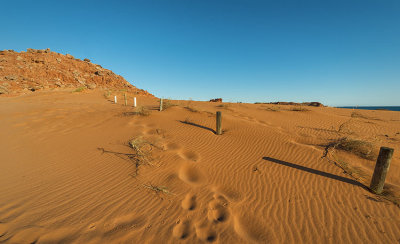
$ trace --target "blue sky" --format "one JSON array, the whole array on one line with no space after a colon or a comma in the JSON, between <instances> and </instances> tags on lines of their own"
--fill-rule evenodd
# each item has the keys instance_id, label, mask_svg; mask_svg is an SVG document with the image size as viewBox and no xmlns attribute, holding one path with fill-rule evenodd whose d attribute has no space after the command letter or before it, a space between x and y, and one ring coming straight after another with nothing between
<instances>
[{"instance_id":1,"label":"blue sky","mask_svg":"<svg viewBox=\"0 0 400 244\"><path fill-rule=\"evenodd\" d=\"M205 0L159 1L150 0L136 1L34 1L4 0L0 2L0 49L13 49L20 52L28 48L42 49L47 48L64 54L68 53L78 58L87 58L119 74L136 86L163 98L204 100L221 97L226 101L258 102L283 101L319 101L330 106L357 105L400 105L400 0L294 1L209 1Z\"/></svg>"}]
</instances>

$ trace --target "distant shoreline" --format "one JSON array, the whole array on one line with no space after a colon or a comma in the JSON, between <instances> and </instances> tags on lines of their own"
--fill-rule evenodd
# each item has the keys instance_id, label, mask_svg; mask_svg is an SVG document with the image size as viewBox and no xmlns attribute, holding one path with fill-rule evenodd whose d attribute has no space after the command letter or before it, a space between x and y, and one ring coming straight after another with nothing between
<instances>
[{"instance_id":1,"label":"distant shoreline","mask_svg":"<svg viewBox=\"0 0 400 244\"><path fill-rule=\"evenodd\" d=\"M372 110L378 110L395 111L400 111L400 106L343 106L341 107L336 107L338 108L355 109Z\"/></svg>"}]
</instances>

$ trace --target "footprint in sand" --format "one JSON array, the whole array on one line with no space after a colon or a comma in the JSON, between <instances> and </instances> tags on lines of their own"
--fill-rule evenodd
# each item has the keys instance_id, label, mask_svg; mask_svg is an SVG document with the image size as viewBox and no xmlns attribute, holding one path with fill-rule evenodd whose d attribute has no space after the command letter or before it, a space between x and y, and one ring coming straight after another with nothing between
<instances>
[{"instance_id":1,"label":"footprint in sand","mask_svg":"<svg viewBox=\"0 0 400 244\"><path fill-rule=\"evenodd\" d=\"M190 221L186 220L182 221L178 220L177 223L173 229L173 236L176 238L180 239L184 239L188 237L190 233Z\"/></svg>"},{"instance_id":2,"label":"footprint in sand","mask_svg":"<svg viewBox=\"0 0 400 244\"><path fill-rule=\"evenodd\" d=\"M227 220L229 216L228 205L228 201L222 196L214 196L214 199L209 203L208 208L208 214L207 214L209 221L212 221L216 223L221 222L223 222Z\"/></svg>"},{"instance_id":3,"label":"footprint in sand","mask_svg":"<svg viewBox=\"0 0 400 244\"><path fill-rule=\"evenodd\" d=\"M190 193L188 193L185 197L183 201L182 202L182 208L188 210L194 210L196 207L196 195L194 195Z\"/></svg>"},{"instance_id":4,"label":"footprint in sand","mask_svg":"<svg viewBox=\"0 0 400 244\"><path fill-rule=\"evenodd\" d=\"M178 175L179 178L183 181L189 184L194 185L198 185L204 182L205 178L204 176L198 168L192 163L183 163L179 170Z\"/></svg>"},{"instance_id":5,"label":"footprint in sand","mask_svg":"<svg viewBox=\"0 0 400 244\"><path fill-rule=\"evenodd\" d=\"M217 193L214 193L213 200L209 201L208 208L203 213L207 212L207 219L205 215L204 217L194 225L196 236L199 239L206 242L213 242L217 240L218 234L215 229L216 225L217 225L228 220L230 214L228 207L228 200L223 196ZM189 234L190 226L189 221L183 222L178 221L176 225L173 230L173 234L176 238L182 239L186 238L188 232ZM196 195L189 193L185 197L182 202L182 208L190 211L195 210L196 206Z\"/></svg>"},{"instance_id":6,"label":"footprint in sand","mask_svg":"<svg viewBox=\"0 0 400 244\"><path fill-rule=\"evenodd\" d=\"M90 229L94 229L99 228L103 230L105 236L110 235L112 235L118 233L121 231L131 230L129 231L139 230L146 225L147 221L147 220L144 216L136 214L132 214L120 216L102 223L100 222L96 223L92 223L89 227Z\"/></svg>"},{"instance_id":7,"label":"footprint in sand","mask_svg":"<svg viewBox=\"0 0 400 244\"><path fill-rule=\"evenodd\" d=\"M236 202L240 201L242 197L240 193L229 187L223 186L219 186L221 187L214 187L212 190L212 191L221 195L226 199L232 202Z\"/></svg>"},{"instance_id":8,"label":"footprint in sand","mask_svg":"<svg viewBox=\"0 0 400 244\"><path fill-rule=\"evenodd\" d=\"M198 162L200 157L199 158L199 154L193 151L184 151L179 153L182 158L188 160L196 162Z\"/></svg>"},{"instance_id":9,"label":"footprint in sand","mask_svg":"<svg viewBox=\"0 0 400 244\"><path fill-rule=\"evenodd\" d=\"M165 146L167 150L177 150L181 148L182 147L178 144L174 143L167 143L169 144L165 144L167 145Z\"/></svg>"},{"instance_id":10,"label":"footprint in sand","mask_svg":"<svg viewBox=\"0 0 400 244\"><path fill-rule=\"evenodd\" d=\"M233 222L233 228L237 235L246 240L258 243L273 243L277 241L272 237L271 232L260 224L258 220L252 216L247 214L243 215L243 213L232 214Z\"/></svg>"},{"instance_id":11,"label":"footprint in sand","mask_svg":"<svg viewBox=\"0 0 400 244\"><path fill-rule=\"evenodd\" d=\"M162 134L162 131L159 129L155 129L151 128L144 131L145 136L146 135L158 135Z\"/></svg>"},{"instance_id":12,"label":"footprint in sand","mask_svg":"<svg viewBox=\"0 0 400 244\"><path fill-rule=\"evenodd\" d=\"M213 228L212 224L206 221L202 221L195 224L196 235L200 240L208 242L212 242L216 241L217 237L217 233Z\"/></svg>"}]
</instances>

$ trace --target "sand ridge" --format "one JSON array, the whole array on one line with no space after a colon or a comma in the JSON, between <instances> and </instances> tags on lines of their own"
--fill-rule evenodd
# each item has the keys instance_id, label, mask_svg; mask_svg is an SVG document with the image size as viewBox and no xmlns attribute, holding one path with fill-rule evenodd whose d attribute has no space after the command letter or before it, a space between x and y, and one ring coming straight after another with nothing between
<instances>
[{"instance_id":1,"label":"sand ridge","mask_svg":"<svg viewBox=\"0 0 400 244\"><path fill-rule=\"evenodd\" d=\"M392 243L400 239L400 220L399 209L395 204L369 192L362 181L358 181L323 156L325 143L346 136L372 141L376 147L383 145L393 147L395 151L387 182L393 192L400 187L399 166L400 116L398 112L376 111L360 111L361 117L351 110L331 108L306 108L310 111L295 111L284 105L246 104L228 104L222 107L216 103L187 101L172 101L175 105L162 112L157 111L158 99L138 95L138 103L152 111L149 116L126 115L134 108L112 103L112 96L105 98L102 91L93 90L82 93L73 93L65 91L43 92L0 100L0 119L1 139L2 167L0 182L0 241L12 243L53 243L58 242L76 243L133 242L154 243L287 243L291 242L336 243ZM140 138L151 143L151 164L134 165L128 156L134 152L127 143L134 138ZM372 172L374 162L337 149L333 155L364 172L367 182ZM214 135L216 110L223 111L223 136Z\"/></svg>"}]
</instances>

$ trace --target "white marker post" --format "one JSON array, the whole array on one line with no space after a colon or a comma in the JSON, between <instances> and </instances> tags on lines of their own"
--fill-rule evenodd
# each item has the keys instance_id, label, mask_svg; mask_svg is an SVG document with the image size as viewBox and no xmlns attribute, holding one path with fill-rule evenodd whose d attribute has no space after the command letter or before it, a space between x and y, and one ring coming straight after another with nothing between
<instances>
[{"instance_id":1,"label":"white marker post","mask_svg":"<svg viewBox=\"0 0 400 244\"><path fill-rule=\"evenodd\" d=\"M136 107L137 106L136 101L136 97L134 97L134 107Z\"/></svg>"},{"instance_id":2,"label":"white marker post","mask_svg":"<svg viewBox=\"0 0 400 244\"><path fill-rule=\"evenodd\" d=\"M117 96L114 96L114 101L116 105L117 102Z\"/></svg>"}]
</instances>

